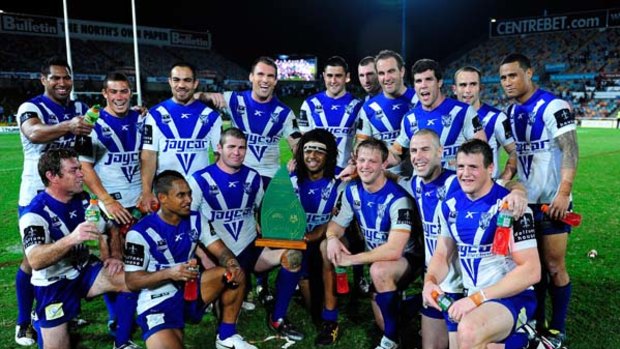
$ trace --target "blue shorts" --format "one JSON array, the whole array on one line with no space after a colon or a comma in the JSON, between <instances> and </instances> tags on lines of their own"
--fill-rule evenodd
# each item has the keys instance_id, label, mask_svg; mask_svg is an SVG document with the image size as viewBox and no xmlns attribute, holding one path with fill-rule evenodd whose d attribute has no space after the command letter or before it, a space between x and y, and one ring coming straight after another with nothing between
<instances>
[{"instance_id":1,"label":"blue shorts","mask_svg":"<svg viewBox=\"0 0 620 349\"><path fill-rule=\"evenodd\" d=\"M186 322L195 324L200 322L203 316L206 306L202 300L200 288L200 273L198 279L198 300L190 302L183 300L183 286L170 298L145 311L137 316L136 321L141 328L143 334L142 337L145 342L152 334L165 329L183 329Z\"/></svg>"},{"instance_id":2,"label":"blue shorts","mask_svg":"<svg viewBox=\"0 0 620 349\"><path fill-rule=\"evenodd\" d=\"M426 308L421 308L420 313L425 316L435 319L444 319L449 332L456 332L458 327L458 323L451 320L447 312L444 312L430 306ZM449 296L455 301L460 299L464 297L464 293L445 293Z\"/></svg>"},{"instance_id":3,"label":"blue shorts","mask_svg":"<svg viewBox=\"0 0 620 349\"><path fill-rule=\"evenodd\" d=\"M256 263L262 252L264 248L255 246L255 242L251 242L243 251L242 250L236 258L239 263L241 267L247 275L250 275L254 270Z\"/></svg>"},{"instance_id":4,"label":"blue shorts","mask_svg":"<svg viewBox=\"0 0 620 349\"><path fill-rule=\"evenodd\" d=\"M527 323L531 318L532 320L535 311L537 302L534 290L526 290L516 295L511 297L488 300L488 302L494 302L499 303L506 307L510 312L513 318L514 326L510 335L503 339L500 343L504 343L506 339L518 329Z\"/></svg>"},{"instance_id":5,"label":"blue shorts","mask_svg":"<svg viewBox=\"0 0 620 349\"><path fill-rule=\"evenodd\" d=\"M52 328L68 322L79 314L81 299L86 297L96 278L103 267L103 263L97 259L92 258L76 279L72 280L66 279L61 279L50 285L46 286L34 286L36 305L35 311L39 320L40 327L45 328Z\"/></svg>"},{"instance_id":6,"label":"blue shorts","mask_svg":"<svg viewBox=\"0 0 620 349\"><path fill-rule=\"evenodd\" d=\"M537 237L541 237L547 235L551 235L571 232L571 226L562 222L558 220L553 220L546 214L541 211L542 204L531 204L528 206L532 209L535 222L535 232ZM573 209L572 208L572 202L569 206L569 210Z\"/></svg>"}]
</instances>

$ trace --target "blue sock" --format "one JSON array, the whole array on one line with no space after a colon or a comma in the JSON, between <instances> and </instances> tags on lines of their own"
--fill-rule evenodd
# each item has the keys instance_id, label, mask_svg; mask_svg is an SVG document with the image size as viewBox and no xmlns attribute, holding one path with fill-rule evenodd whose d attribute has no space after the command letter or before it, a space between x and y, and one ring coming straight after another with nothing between
<instances>
[{"instance_id":1,"label":"blue sock","mask_svg":"<svg viewBox=\"0 0 620 349\"><path fill-rule=\"evenodd\" d=\"M572 290L572 286L570 282L564 286L556 286L550 283L549 287L550 295L552 306L552 317L551 322L549 328L557 330L565 334L565 329L568 307L571 296Z\"/></svg>"},{"instance_id":2,"label":"blue sock","mask_svg":"<svg viewBox=\"0 0 620 349\"><path fill-rule=\"evenodd\" d=\"M134 322L134 315L136 311L138 295L138 293L130 292L121 292L117 294L116 301L116 315L117 325L115 341L116 346L118 347L130 341Z\"/></svg>"},{"instance_id":3,"label":"blue sock","mask_svg":"<svg viewBox=\"0 0 620 349\"><path fill-rule=\"evenodd\" d=\"M31 323L31 312L33 308L34 298L34 288L30 281L31 279L31 274L28 274L19 268L16 274L16 290L18 314L17 321L17 325L25 325Z\"/></svg>"},{"instance_id":4,"label":"blue sock","mask_svg":"<svg viewBox=\"0 0 620 349\"><path fill-rule=\"evenodd\" d=\"M219 336L220 340L224 340L237 333L236 328L236 324L232 323L232 324L222 322L219 326L218 331Z\"/></svg>"},{"instance_id":5,"label":"blue sock","mask_svg":"<svg viewBox=\"0 0 620 349\"><path fill-rule=\"evenodd\" d=\"M325 308L324 307L321 315L323 320L337 322L338 316L338 310L337 308L333 310L329 310Z\"/></svg>"},{"instance_id":6,"label":"blue sock","mask_svg":"<svg viewBox=\"0 0 620 349\"><path fill-rule=\"evenodd\" d=\"M271 321L275 321L281 318L284 318L286 314L288 306L301 276L301 271L293 272L281 267L276 282L276 290L274 310Z\"/></svg>"},{"instance_id":7,"label":"blue sock","mask_svg":"<svg viewBox=\"0 0 620 349\"><path fill-rule=\"evenodd\" d=\"M117 319L116 310L117 310L116 301L118 293L114 292L111 292L103 294L103 299L107 309L108 313L108 320L110 321L114 321ZM123 308L119 308L117 309L121 309Z\"/></svg>"},{"instance_id":8,"label":"blue sock","mask_svg":"<svg viewBox=\"0 0 620 349\"><path fill-rule=\"evenodd\" d=\"M38 348L40 349L44 349L43 342L43 337L41 331L40 323L37 318L37 320L33 322L33 327L37 334L37 340Z\"/></svg>"},{"instance_id":9,"label":"blue sock","mask_svg":"<svg viewBox=\"0 0 620 349\"><path fill-rule=\"evenodd\" d=\"M526 333L513 333L506 339L505 344L505 348L503 349L520 349L525 348L528 344L528 337Z\"/></svg>"},{"instance_id":10,"label":"blue sock","mask_svg":"<svg viewBox=\"0 0 620 349\"><path fill-rule=\"evenodd\" d=\"M382 314L384 322L384 335L390 339L396 342L398 341L397 330L397 324L398 302L399 298L397 292L398 291L389 291L387 292L377 293L375 299L376 302Z\"/></svg>"}]
</instances>

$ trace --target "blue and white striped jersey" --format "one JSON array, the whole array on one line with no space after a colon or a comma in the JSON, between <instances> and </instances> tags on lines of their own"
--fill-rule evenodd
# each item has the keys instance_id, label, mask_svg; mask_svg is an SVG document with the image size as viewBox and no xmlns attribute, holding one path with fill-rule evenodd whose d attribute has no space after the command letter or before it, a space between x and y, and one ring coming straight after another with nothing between
<instances>
[{"instance_id":1,"label":"blue and white striped jersey","mask_svg":"<svg viewBox=\"0 0 620 349\"><path fill-rule=\"evenodd\" d=\"M500 173L500 167L499 160L500 148L515 142L512 132L512 128L506 114L497 109L486 104L482 103L477 112L483 127L487 140L493 151L494 170L493 174L493 178L498 178Z\"/></svg>"}]
</instances>

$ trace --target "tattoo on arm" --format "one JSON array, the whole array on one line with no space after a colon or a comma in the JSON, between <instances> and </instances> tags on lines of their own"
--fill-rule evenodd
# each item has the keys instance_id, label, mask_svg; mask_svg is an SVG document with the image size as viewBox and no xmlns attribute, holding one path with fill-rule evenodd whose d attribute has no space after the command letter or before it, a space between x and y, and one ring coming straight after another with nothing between
<instances>
[{"instance_id":1,"label":"tattoo on arm","mask_svg":"<svg viewBox=\"0 0 620 349\"><path fill-rule=\"evenodd\" d=\"M234 254L229 250L227 249L223 251L219 257L219 262L220 266L224 267L228 267L233 265L233 264L238 266L238 262L236 260ZM231 260L233 261L235 262L231 262Z\"/></svg>"},{"instance_id":2,"label":"tattoo on arm","mask_svg":"<svg viewBox=\"0 0 620 349\"><path fill-rule=\"evenodd\" d=\"M570 169L576 169L577 165L578 157L578 149L576 137L576 131L571 131L558 136L558 142L563 154L561 168Z\"/></svg>"}]
</instances>

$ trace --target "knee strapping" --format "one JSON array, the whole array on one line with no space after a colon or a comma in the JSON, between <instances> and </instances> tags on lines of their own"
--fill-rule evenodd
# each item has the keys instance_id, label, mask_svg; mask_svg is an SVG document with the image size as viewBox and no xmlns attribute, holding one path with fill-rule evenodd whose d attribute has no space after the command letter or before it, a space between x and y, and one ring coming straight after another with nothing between
<instances>
[{"instance_id":1,"label":"knee strapping","mask_svg":"<svg viewBox=\"0 0 620 349\"><path fill-rule=\"evenodd\" d=\"M301 267L302 255L301 251L297 250L286 250L281 257L281 265L286 269L290 271L294 272L298 271Z\"/></svg>"}]
</instances>

